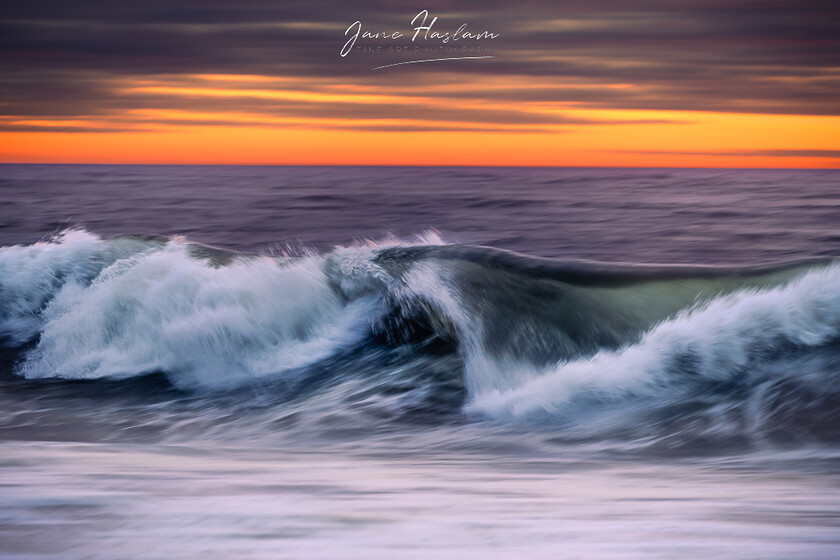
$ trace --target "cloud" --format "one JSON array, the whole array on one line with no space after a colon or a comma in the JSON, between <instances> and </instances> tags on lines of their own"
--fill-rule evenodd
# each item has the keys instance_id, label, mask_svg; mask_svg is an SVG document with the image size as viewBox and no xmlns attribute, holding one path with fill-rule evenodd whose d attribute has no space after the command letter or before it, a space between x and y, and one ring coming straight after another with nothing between
<instances>
[{"instance_id":1,"label":"cloud","mask_svg":"<svg viewBox=\"0 0 840 560\"><path fill-rule=\"evenodd\" d=\"M697 1L531 1L511 2L467 0L456 4L440 0L423 2L441 31L454 31L463 22L473 31L490 30L501 34L498 39L481 43L494 50L492 60L408 65L375 71L370 68L426 56L421 52L351 52L345 59L338 55L348 26L358 19L371 32L400 30L406 35L401 41L365 39L367 47L420 46L428 43L407 41L415 11L383 0L352 2L205 1L200 3L178 0L125 3L87 0L46 2L34 0L0 7L0 114L18 117L115 117L136 109L209 111L303 118L362 120L410 120L405 129L446 129L442 122L460 122L464 128L560 125L574 120L534 108L544 103L596 109L720 111L758 113L840 115L840 36L837 32L840 4L833 2L727 0ZM204 74L273 77L279 82L260 85L265 90L311 92L313 101L268 100L245 96L225 98L131 91L126 85L151 81L180 87ZM339 87L392 97L391 101L375 105L314 98ZM361 130L399 128L398 124L358 123ZM245 88L246 78L232 87Z\"/></svg>"},{"instance_id":2,"label":"cloud","mask_svg":"<svg viewBox=\"0 0 840 560\"><path fill-rule=\"evenodd\" d=\"M840 150L802 149L766 149L764 150L737 150L715 151L620 151L622 153L656 155L693 156L723 156L742 157L746 156L765 157L795 157L840 159Z\"/></svg>"}]
</instances>

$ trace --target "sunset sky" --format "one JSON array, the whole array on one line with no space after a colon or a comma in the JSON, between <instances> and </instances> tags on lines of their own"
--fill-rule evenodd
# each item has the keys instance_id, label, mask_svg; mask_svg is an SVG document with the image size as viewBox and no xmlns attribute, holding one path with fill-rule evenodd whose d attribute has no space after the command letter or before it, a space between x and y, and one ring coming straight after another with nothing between
<instances>
[{"instance_id":1,"label":"sunset sky","mask_svg":"<svg viewBox=\"0 0 840 560\"><path fill-rule=\"evenodd\" d=\"M72 2L5 1L0 9L0 162L275 164L627 166L840 168L840 3L833 1L531 1L317 2L184 0L129 2L80 0ZM343 57L341 53L359 20L362 32ZM480 39L450 35L459 28L476 35L488 31ZM406 64L420 59L476 57ZM389 35L377 38L361 37L365 31Z\"/></svg>"}]
</instances>

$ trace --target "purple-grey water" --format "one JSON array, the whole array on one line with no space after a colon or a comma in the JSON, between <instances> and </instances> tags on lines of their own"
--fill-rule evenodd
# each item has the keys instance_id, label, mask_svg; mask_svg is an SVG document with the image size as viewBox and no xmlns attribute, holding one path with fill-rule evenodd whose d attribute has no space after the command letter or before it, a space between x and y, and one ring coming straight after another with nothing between
<instances>
[{"instance_id":1,"label":"purple-grey water","mask_svg":"<svg viewBox=\"0 0 840 560\"><path fill-rule=\"evenodd\" d=\"M616 169L0 165L0 555L4 558L837 558L840 548L840 171Z\"/></svg>"}]
</instances>

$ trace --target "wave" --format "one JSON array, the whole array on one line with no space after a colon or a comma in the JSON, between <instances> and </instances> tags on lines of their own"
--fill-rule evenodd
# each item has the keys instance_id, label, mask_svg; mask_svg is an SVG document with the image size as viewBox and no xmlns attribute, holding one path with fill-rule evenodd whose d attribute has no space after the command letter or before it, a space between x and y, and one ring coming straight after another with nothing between
<instances>
[{"instance_id":1,"label":"wave","mask_svg":"<svg viewBox=\"0 0 840 560\"><path fill-rule=\"evenodd\" d=\"M218 259L211 249L176 238L165 242L138 237L103 240L85 231L70 231L49 242L27 247L11 247L0 252L0 269L4 315L0 316L0 333L11 346L34 342L34 346L26 351L17 372L28 378L55 377L78 379L133 376L165 371L177 385L188 387L219 387L312 364L365 336L366 322L375 312L376 301L365 297L343 302L329 284L319 257L302 258L291 262L265 257Z\"/></svg>"},{"instance_id":2,"label":"wave","mask_svg":"<svg viewBox=\"0 0 840 560\"><path fill-rule=\"evenodd\" d=\"M443 407L473 419L559 427L570 437L615 434L631 429L636 436L673 431L674 422L705 432L767 425L769 416L802 423L834 438L840 390L837 343L840 338L840 264L830 260L811 260L752 267L653 266L540 259L490 248L445 244L433 233L409 242L364 243L295 258L231 253L176 237L126 236L104 239L83 230L68 230L40 244L0 248L0 345L15 354L13 374L27 379L118 380L162 372L176 388L192 391L226 391L252 383L271 384L288 399L318 398L334 407L379 405L397 395L411 395L396 408ZM337 386L341 398L324 399Z\"/></svg>"},{"instance_id":3,"label":"wave","mask_svg":"<svg viewBox=\"0 0 840 560\"><path fill-rule=\"evenodd\" d=\"M677 407L707 399L706 416L716 415L714 430L724 428L727 413L757 428L766 423L764 416L782 413L796 415L808 410L811 418L821 416L823 422L836 422L840 403L837 344L840 339L840 267L835 265L811 271L784 285L770 289L744 289L697 305L655 325L636 342L614 350L603 350L588 358L565 361L543 369L510 390L491 389L482 393L470 404L473 411L499 418L537 418L570 421L569 414L577 414L577 423L587 407L600 408L620 402L621 423L628 423L628 404L632 403L633 413ZM808 402L797 402L805 395Z\"/></svg>"}]
</instances>

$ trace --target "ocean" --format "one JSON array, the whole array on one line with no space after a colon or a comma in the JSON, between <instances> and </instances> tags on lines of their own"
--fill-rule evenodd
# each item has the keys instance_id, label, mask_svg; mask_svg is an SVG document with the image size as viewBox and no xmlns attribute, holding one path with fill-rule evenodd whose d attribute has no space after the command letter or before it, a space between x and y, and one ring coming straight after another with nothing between
<instances>
[{"instance_id":1,"label":"ocean","mask_svg":"<svg viewBox=\"0 0 840 560\"><path fill-rule=\"evenodd\" d=\"M0 557L13 559L366 558L635 558L826 559L840 557L840 171L533 168L0 165Z\"/></svg>"}]
</instances>

